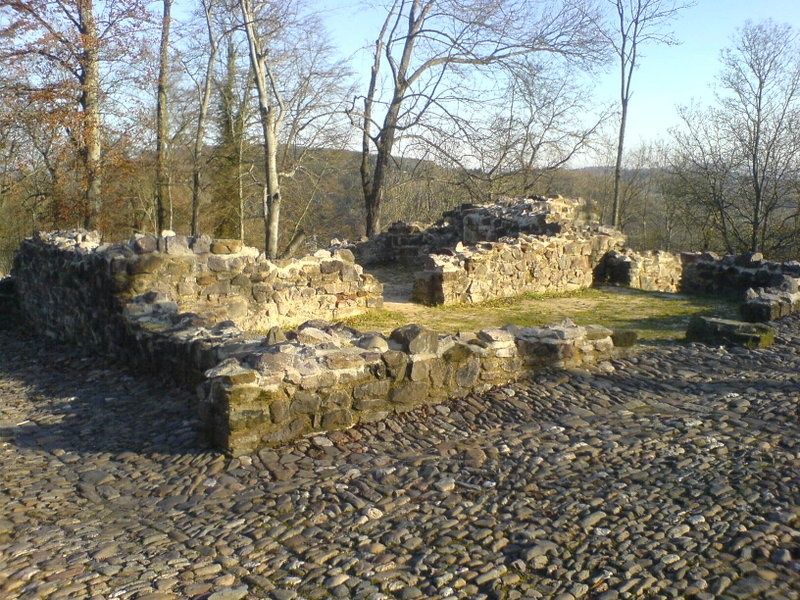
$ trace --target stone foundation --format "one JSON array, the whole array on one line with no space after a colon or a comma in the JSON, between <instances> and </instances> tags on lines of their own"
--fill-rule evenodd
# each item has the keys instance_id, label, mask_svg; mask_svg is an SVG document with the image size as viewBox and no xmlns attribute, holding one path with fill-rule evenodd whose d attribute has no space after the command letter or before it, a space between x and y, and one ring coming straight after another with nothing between
<instances>
[{"instance_id":1,"label":"stone foundation","mask_svg":"<svg viewBox=\"0 0 800 600\"><path fill-rule=\"evenodd\" d=\"M515 238L505 238L497 242L485 242L468 247L460 246L451 254L433 254L426 259L423 271L417 273L412 297L417 302L430 305L458 303L476 303L495 298L511 297L525 293L560 293L588 288L593 285L595 268L604 255L611 249L621 244L624 238L615 232L587 227L580 231L571 231L558 236L534 236L522 234Z\"/></svg>"},{"instance_id":2,"label":"stone foundation","mask_svg":"<svg viewBox=\"0 0 800 600\"><path fill-rule=\"evenodd\" d=\"M442 336L416 325L407 325L396 330L387 338L374 334L362 334L351 329L312 323L291 333L289 340L256 349L227 360L207 372L207 380L201 387L201 410L215 444L232 454L246 453L264 445L277 445L311 432L344 428L385 418L389 413L409 411L419 406L438 403L513 381L535 368L576 366L609 356L613 348L610 330L600 327L580 327L566 321L563 325L541 328L510 328Z\"/></svg>"},{"instance_id":3,"label":"stone foundation","mask_svg":"<svg viewBox=\"0 0 800 600\"><path fill-rule=\"evenodd\" d=\"M211 439L220 449L234 455L250 452L261 446L280 444L315 431L341 429L420 406L439 402L512 381L536 368L575 366L609 356L613 349L610 330L600 327L579 327L569 322L546 328L510 328L442 336L415 325L402 326L387 338L313 320L288 333L274 326L264 338L245 334L232 319L217 321L219 302L196 302L196 290L183 293L177 288L185 284L212 285L195 281L207 273L230 273L212 269L209 264L236 264L236 276L260 277L260 273L295 273L297 278L287 281L315 281L318 266L320 275L360 274L344 252L327 253L270 268L258 256L245 261L246 254L227 241L203 253L170 238L155 241L156 249L143 237L130 244L104 245L90 232L65 232L43 235L24 241L14 261L13 280L18 306L36 328L50 336L73 341L111 353L121 361L159 373L180 384L198 387L200 414ZM200 307L199 312L183 312L188 307ZM171 255L172 243L181 250Z\"/></svg>"}]
</instances>

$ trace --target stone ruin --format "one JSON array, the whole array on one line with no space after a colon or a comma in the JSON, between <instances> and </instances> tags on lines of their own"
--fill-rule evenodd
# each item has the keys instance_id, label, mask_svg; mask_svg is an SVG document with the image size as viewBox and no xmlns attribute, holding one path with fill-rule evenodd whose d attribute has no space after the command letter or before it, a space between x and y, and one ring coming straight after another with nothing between
<instances>
[{"instance_id":1,"label":"stone ruin","mask_svg":"<svg viewBox=\"0 0 800 600\"><path fill-rule=\"evenodd\" d=\"M611 331L601 327L580 327L569 322L544 328L509 328L443 335L416 325L401 327L387 337L313 319L285 332L283 328L310 315L333 319L381 304L380 285L357 265L345 249L336 249L291 261L271 262L255 251L228 240L138 237L124 244L100 244L99 236L86 231L43 233L22 242L12 270L17 304L35 327L48 336L75 341L198 389L198 409L212 443L232 455L251 452L261 446L281 444L311 432L344 428L411 409L513 381L534 368L586 364L611 355ZM241 325L272 326L266 335L245 332Z\"/></svg>"},{"instance_id":2,"label":"stone ruin","mask_svg":"<svg viewBox=\"0 0 800 600\"><path fill-rule=\"evenodd\" d=\"M529 198L504 198L487 205L465 204L444 214L440 220L431 225L395 223L385 232L366 241L353 244L341 243L336 246L352 250L358 262L366 267L399 264L417 269L413 286L412 300L429 305L480 302L494 298L515 296L527 292L568 292L592 286L594 269L607 252L622 245L625 237L616 230L599 225L583 201L558 197L548 198L537 196Z\"/></svg>"},{"instance_id":3,"label":"stone ruin","mask_svg":"<svg viewBox=\"0 0 800 600\"><path fill-rule=\"evenodd\" d=\"M377 265L401 265L416 269L411 300L430 305L480 302L527 293L558 293L583 289L600 284L618 285L649 291L711 295L723 294L742 301L742 317L748 321L768 321L800 310L800 263L765 261L760 254L724 257L711 253L650 251L638 252L625 246L625 236L615 229L602 226L583 200L554 197L535 196L528 198L504 198L487 205L465 204L443 214L440 220L430 225L394 223L384 233L358 243L336 242L333 247L351 250L359 263L368 268Z\"/></svg>"},{"instance_id":4,"label":"stone ruin","mask_svg":"<svg viewBox=\"0 0 800 600\"><path fill-rule=\"evenodd\" d=\"M688 294L727 297L741 301L740 310L742 318L749 322L764 322L784 317L800 311L800 261L780 262L764 260L760 253L721 256L710 252L696 253L686 252L678 254L660 251L650 252L638 252L628 249L608 253L599 264L595 274L596 284L607 283L652 291L679 292Z\"/></svg>"},{"instance_id":5,"label":"stone ruin","mask_svg":"<svg viewBox=\"0 0 800 600\"><path fill-rule=\"evenodd\" d=\"M536 369L590 364L613 355L612 331L598 326L581 327L569 322L542 328L509 327L443 335L411 323L387 335L358 331L332 322L382 305L382 285L363 268L393 262L420 267L414 276L413 297L423 303L474 302L526 292L562 292L604 283L657 291L731 295L741 298L745 320L768 321L800 310L800 263L774 263L756 255L720 257L709 253L636 252L626 248L620 232L597 225L581 201L539 197L502 201L492 205L462 205L431 226L395 224L374 239L354 244L335 242L330 249L297 259L272 261L236 240L215 240L205 236L138 236L125 243L103 244L96 233L80 231L42 233L21 243L12 271L16 303L36 328L54 338L75 340L198 389L198 409L213 444L232 455L246 454L262 446L281 444L313 432L343 428L508 383ZM728 337L752 344L752 331L736 325ZM0 299L11 296L8 280L0 285ZM706 330L718 333L725 323L705 323Z\"/></svg>"}]
</instances>

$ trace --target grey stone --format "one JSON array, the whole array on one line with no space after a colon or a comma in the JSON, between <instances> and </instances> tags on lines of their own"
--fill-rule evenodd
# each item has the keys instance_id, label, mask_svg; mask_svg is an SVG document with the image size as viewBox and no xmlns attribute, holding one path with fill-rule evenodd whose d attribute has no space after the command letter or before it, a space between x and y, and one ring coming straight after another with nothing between
<instances>
[{"instance_id":1,"label":"grey stone","mask_svg":"<svg viewBox=\"0 0 800 600\"><path fill-rule=\"evenodd\" d=\"M410 324L396 329L391 333L390 338L402 345L403 350L411 354L435 354L438 349L438 336L436 332L422 326L414 324Z\"/></svg>"}]
</instances>

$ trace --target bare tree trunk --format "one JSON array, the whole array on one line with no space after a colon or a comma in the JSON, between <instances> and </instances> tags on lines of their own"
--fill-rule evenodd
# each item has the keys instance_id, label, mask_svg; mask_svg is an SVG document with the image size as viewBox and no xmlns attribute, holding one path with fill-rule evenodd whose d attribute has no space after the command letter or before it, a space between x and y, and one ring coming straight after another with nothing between
<instances>
[{"instance_id":1,"label":"bare tree trunk","mask_svg":"<svg viewBox=\"0 0 800 600\"><path fill-rule=\"evenodd\" d=\"M259 113L264 143L264 164L266 180L264 190L264 198L265 252L268 258L275 259L278 255L279 220L282 199L277 167L277 132L279 131L284 110L283 102L277 90L257 33L255 29L255 15L249 0L239 0L248 41L250 59L258 95ZM277 112L272 102L273 98L278 102Z\"/></svg>"},{"instance_id":2,"label":"bare tree trunk","mask_svg":"<svg viewBox=\"0 0 800 600\"><path fill-rule=\"evenodd\" d=\"M371 179L369 193L365 196L366 220L366 236L371 237L381 232L381 212L384 195L384 188L394 142L395 126L389 126L384 129L384 136L378 147L375 165ZM389 114L386 121L391 122Z\"/></svg>"},{"instance_id":3,"label":"bare tree trunk","mask_svg":"<svg viewBox=\"0 0 800 600\"><path fill-rule=\"evenodd\" d=\"M244 133L242 130L237 148L236 176L237 178L237 192L239 219L239 240L244 241L245 232L244 219L245 215L244 198L244 190L242 169L244 157ZM243 119L246 120L244 114L240 111ZM245 110L243 105L241 110Z\"/></svg>"},{"instance_id":4,"label":"bare tree trunk","mask_svg":"<svg viewBox=\"0 0 800 600\"><path fill-rule=\"evenodd\" d=\"M620 215L621 211L620 200L620 185L625 131L627 122L628 102L628 98L623 98L621 106L621 116L616 158L614 174L614 181L612 211L612 227L618 227L620 223Z\"/></svg>"},{"instance_id":5,"label":"bare tree trunk","mask_svg":"<svg viewBox=\"0 0 800 600\"><path fill-rule=\"evenodd\" d=\"M266 182L269 209L265 222L267 255L271 258L277 258L278 252L279 223L282 198L279 185L277 167L277 148L275 112L273 108L269 107L265 115L262 109L261 118L264 125Z\"/></svg>"},{"instance_id":6,"label":"bare tree trunk","mask_svg":"<svg viewBox=\"0 0 800 600\"><path fill-rule=\"evenodd\" d=\"M86 174L84 226L88 229L97 228L98 218L102 207L101 188L101 147L100 124L100 103L99 94L100 84L99 61L99 42L96 23L93 12L93 0L78 0L79 29L82 36L82 50L80 54L80 69L79 78L81 86L80 102L83 113L83 141L82 156Z\"/></svg>"},{"instance_id":7,"label":"bare tree trunk","mask_svg":"<svg viewBox=\"0 0 800 600\"><path fill-rule=\"evenodd\" d=\"M754 196L753 199L753 217L750 248L750 252L757 252L759 248L759 234L763 203L763 182L760 175L760 164L759 157L761 149L761 129L763 122L762 105L763 81L759 79L755 102L755 107L756 111L752 144L751 151L751 173Z\"/></svg>"},{"instance_id":8,"label":"bare tree trunk","mask_svg":"<svg viewBox=\"0 0 800 600\"><path fill-rule=\"evenodd\" d=\"M213 34L211 16L211 10L212 0L203 0L205 11L207 29L209 41L209 54L207 62L202 95L199 110L195 139L193 157L192 186L192 211L191 234L195 237L198 233L198 226L201 182L200 177L200 160L203 148L205 131L205 125L211 96L213 77L213 69L217 51L217 44Z\"/></svg>"},{"instance_id":9,"label":"bare tree trunk","mask_svg":"<svg viewBox=\"0 0 800 600\"><path fill-rule=\"evenodd\" d=\"M381 57L384 46L384 37L391 18L391 12L386 18L375 44L375 48L368 91L364 101L364 110L362 122L362 150L360 171L363 195L365 203L366 225L366 236L371 237L380 232L380 209L383 197L382 186L376 187L370 163L370 143L378 139L371 136L372 114L381 62Z\"/></svg>"},{"instance_id":10,"label":"bare tree trunk","mask_svg":"<svg viewBox=\"0 0 800 600\"><path fill-rule=\"evenodd\" d=\"M171 208L167 209L167 167L168 121L167 93L169 64L169 35L171 20L171 12L172 0L163 0L163 10L161 36L157 99L156 171L156 190L157 228L158 232L168 227L169 212L171 212Z\"/></svg>"},{"instance_id":11,"label":"bare tree trunk","mask_svg":"<svg viewBox=\"0 0 800 600\"><path fill-rule=\"evenodd\" d=\"M298 229L293 237L287 247L281 255L280 254L281 258L289 258L298 252L302 246L306 239L306 232L302 229Z\"/></svg>"},{"instance_id":12,"label":"bare tree trunk","mask_svg":"<svg viewBox=\"0 0 800 600\"><path fill-rule=\"evenodd\" d=\"M408 34L405 39L399 64L393 66L394 89L391 103L383 121L379 135L374 137L370 134L373 108L377 86L377 80L381 62L381 54L384 49L384 38L392 16L390 12L375 43L375 50L368 93L365 99L362 136L362 155L361 172L366 214L366 236L371 237L381 232L380 218L384 193L384 186L394 144L402 102L409 87L408 71L410 66L417 34L423 25L431 3L418 15L419 1L414 0L408 16ZM369 165L369 154L370 142L375 143L377 154L374 169L370 174Z\"/></svg>"}]
</instances>

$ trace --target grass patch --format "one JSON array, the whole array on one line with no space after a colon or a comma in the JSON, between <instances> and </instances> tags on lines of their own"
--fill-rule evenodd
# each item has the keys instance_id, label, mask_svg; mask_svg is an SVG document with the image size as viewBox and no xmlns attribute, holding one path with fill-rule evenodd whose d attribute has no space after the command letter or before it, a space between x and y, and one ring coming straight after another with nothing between
<instances>
[{"instance_id":1,"label":"grass patch","mask_svg":"<svg viewBox=\"0 0 800 600\"><path fill-rule=\"evenodd\" d=\"M386 309L379 309L346 319L343 323L360 330L387 333L399 326L412 322L422 324L442 333L460 331L474 331L484 328L513 324L521 326L538 326L554 323L569 318L580 325L599 324L615 329L632 329L638 331L641 339L653 342L676 340L683 337L689 319L696 314L714 315L726 318L736 318L738 304L716 297L701 297L643 291L625 288L603 287L562 294L526 294L512 298L497 299L478 304L429 307L407 303L387 303Z\"/></svg>"}]
</instances>

